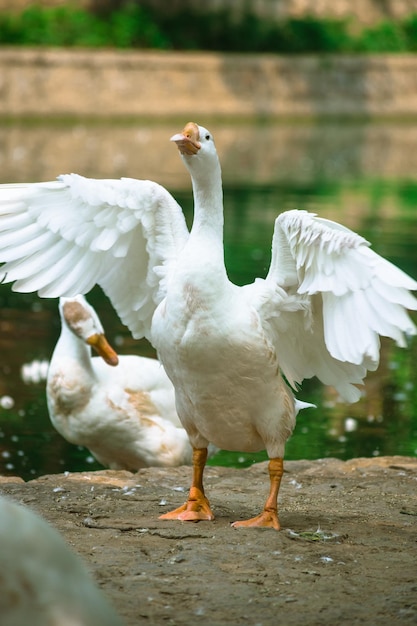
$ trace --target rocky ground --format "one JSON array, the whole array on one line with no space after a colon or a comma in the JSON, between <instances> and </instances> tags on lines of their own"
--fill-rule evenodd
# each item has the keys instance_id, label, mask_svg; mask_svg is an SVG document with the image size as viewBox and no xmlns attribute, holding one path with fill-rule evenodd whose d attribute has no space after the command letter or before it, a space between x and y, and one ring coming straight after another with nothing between
<instances>
[{"instance_id":1,"label":"rocky ground","mask_svg":"<svg viewBox=\"0 0 417 626\"><path fill-rule=\"evenodd\" d=\"M215 522L185 523L158 520L158 515L182 503L188 491L191 468L158 469L150 468L136 473L109 471L47 476L25 483L18 478L0 478L0 492L32 507L60 531L67 541L83 558L127 625L193 625L201 621L212 626L247 626L365 624L417 624L417 458L385 457L344 462L332 459L288 462L280 493L281 532L268 529L232 529L229 522L255 515L263 504L268 484L267 463L261 463L244 470L208 466L205 479L206 489L216 516Z\"/></svg>"}]
</instances>

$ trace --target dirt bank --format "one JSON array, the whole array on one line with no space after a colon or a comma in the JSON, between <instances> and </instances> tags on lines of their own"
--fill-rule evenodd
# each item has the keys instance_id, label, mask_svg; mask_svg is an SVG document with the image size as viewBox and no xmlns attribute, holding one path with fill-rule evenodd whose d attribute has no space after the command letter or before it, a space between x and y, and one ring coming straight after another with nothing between
<instances>
[{"instance_id":1,"label":"dirt bank","mask_svg":"<svg viewBox=\"0 0 417 626\"><path fill-rule=\"evenodd\" d=\"M112 471L46 476L24 484L19 478L0 478L0 492L29 505L55 526L91 568L97 580L129 626L170 624L193 625L201 621L214 626L229 624L247 626L365 624L415 624L417 620L417 458L386 457L343 462L332 459L288 462L280 494L281 532L265 529L232 529L229 522L254 515L262 505L267 488L267 465L262 463L245 470L207 467L206 486L216 517L215 522L187 523L160 521L158 515L182 503L187 493L191 468L145 469L136 474Z\"/></svg>"}]
</instances>

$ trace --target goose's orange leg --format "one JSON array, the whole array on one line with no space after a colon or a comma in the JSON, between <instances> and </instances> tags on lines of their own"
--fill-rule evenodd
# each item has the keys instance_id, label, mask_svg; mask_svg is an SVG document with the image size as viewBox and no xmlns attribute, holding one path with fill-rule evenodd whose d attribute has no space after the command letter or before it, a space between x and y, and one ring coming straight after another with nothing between
<instances>
[{"instance_id":1,"label":"goose's orange leg","mask_svg":"<svg viewBox=\"0 0 417 626\"><path fill-rule=\"evenodd\" d=\"M209 502L204 493L203 482L203 473L207 458L207 448L193 448L193 472L192 483L187 502L180 507L159 517L159 519L163 519L167 520L178 519L184 521L192 521L196 522L202 520L213 520L214 516L210 508Z\"/></svg>"},{"instance_id":2,"label":"goose's orange leg","mask_svg":"<svg viewBox=\"0 0 417 626\"><path fill-rule=\"evenodd\" d=\"M271 458L268 467L270 479L270 489L268 497L263 510L259 515L248 520L235 522L231 525L236 528L243 527L270 527L279 530L280 526L278 516L278 511L277 502L279 489L283 472L283 458Z\"/></svg>"}]
</instances>

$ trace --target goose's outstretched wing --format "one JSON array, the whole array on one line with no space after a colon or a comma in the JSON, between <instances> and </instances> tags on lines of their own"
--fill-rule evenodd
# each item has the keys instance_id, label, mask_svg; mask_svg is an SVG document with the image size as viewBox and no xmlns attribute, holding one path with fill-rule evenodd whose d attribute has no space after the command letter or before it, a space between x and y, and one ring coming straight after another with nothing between
<instances>
[{"instance_id":1,"label":"goose's outstretched wing","mask_svg":"<svg viewBox=\"0 0 417 626\"><path fill-rule=\"evenodd\" d=\"M395 266L371 250L366 240L343 226L304 211L293 210L283 213L276 220L273 240L271 266L265 282L277 291L276 308L273 297L261 314L270 322L282 369L292 384L315 375L323 381L336 387L344 399L351 401L358 399L359 392L352 384L361 384L367 370L375 370L379 362L380 336L392 337L400 347L406 346L406 336L416 334L416 328L406 309L417 310L417 300L409 291L417 289L417 282ZM293 311L285 311L292 297L294 302Z\"/></svg>"},{"instance_id":2,"label":"goose's outstretched wing","mask_svg":"<svg viewBox=\"0 0 417 626\"><path fill-rule=\"evenodd\" d=\"M129 179L111 180L88 179L74 174L60 176L57 181L22 185L0 185L0 263L4 263L0 269L0 280L13 283L14 291L29 292L37 291L41 297L73 296L79 293L86 293L97 283L103 288L123 322L127 325L135 337L149 336L151 318L155 308L165 294L167 276L188 237L188 231L181 208L170 194L158 184L150 181Z\"/></svg>"}]
</instances>

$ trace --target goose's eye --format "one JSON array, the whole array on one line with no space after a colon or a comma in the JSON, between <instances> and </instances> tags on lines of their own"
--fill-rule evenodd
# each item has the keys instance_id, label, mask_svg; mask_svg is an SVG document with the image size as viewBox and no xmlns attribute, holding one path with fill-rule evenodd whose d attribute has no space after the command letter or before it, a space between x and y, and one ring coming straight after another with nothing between
<instances>
[{"instance_id":1,"label":"goose's eye","mask_svg":"<svg viewBox=\"0 0 417 626\"><path fill-rule=\"evenodd\" d=\"M206 134L205 138L207 141L211 139L210 135L208 134Z\"/></svg>"}]
</instances>

